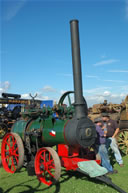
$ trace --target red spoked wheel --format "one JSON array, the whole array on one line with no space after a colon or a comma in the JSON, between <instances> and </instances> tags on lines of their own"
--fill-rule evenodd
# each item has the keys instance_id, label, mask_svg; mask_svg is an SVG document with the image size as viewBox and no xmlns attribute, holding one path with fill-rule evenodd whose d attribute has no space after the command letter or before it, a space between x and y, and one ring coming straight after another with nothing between
<instances>
[{"instance_id":1,"label":"red spoked wheel","mask_svg":"<svg viewBox=\"0 0 128 193\"><path fill-rule=\"evenodd\" d=\"M39 181L49 186L53 184L57 183L60 177L61 171L61 166L59 157L55 150L49 147L45 147L40 149L39 150L36 155L35 160L35 172Z\"/></svg>"},{"instance_id":2,"label":"red spoked wheel","mask_svg":"<svg viewBox=\"0 0 128 193\"><path fill-rule=\"evenodd\" d=\"M10 173L14 173L22 167L24 159L24 149L22 141L19 135L15 133L8 133L8 135L7 133L3 139L1 149L1 156L2 164L5 170L6 171Z\"/></svg>"}]
</instances>

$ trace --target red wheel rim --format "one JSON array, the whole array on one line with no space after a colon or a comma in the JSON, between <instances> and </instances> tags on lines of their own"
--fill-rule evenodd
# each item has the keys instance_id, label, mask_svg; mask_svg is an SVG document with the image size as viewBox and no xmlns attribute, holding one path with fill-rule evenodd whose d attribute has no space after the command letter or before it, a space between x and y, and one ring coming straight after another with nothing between
<instances>
[{"instance_id":1,"label":"red wheel rim","mask_svg":"<svg viewBox=\"0 0 128 193\"><path fill-rule=\"evenodd\" d=\"M38 178L40 182L41 182L49 186L53 183L54 178L55 168L54 160L50 152L46 149L43 148L39 150L36 155L35 164L35 171Z\"/></svg>"},{"instance_id":2,"label":"red wheel rim","mask_svg":"<svg viewBox=\"0 0 128 193\"><path fill-rule=\"evenodd\" d=\"M14 136L12 136L14 135L10 133L6 135L3 139L1 149L1 153L2 163L5 170L10 173L14 173L15 172L19 162L19 155L17 142Z\"/></svg>"}]
</instances>

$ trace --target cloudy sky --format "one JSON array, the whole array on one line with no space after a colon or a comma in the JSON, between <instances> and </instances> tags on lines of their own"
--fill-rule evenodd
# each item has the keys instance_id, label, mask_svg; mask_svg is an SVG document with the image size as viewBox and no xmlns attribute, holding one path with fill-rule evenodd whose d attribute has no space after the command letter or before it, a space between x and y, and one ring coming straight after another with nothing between
<instances>
[{"instance_id":1,"label":"cloudy sky","mask_svg":"<svg viewBox=\"0 0 128 193\"><path fill-rule=\"evenodd\" d=\"M79 23L82 67L83 85L83 92L89 106L95 103L102 103L106 98L109 102L120 103L128 93L128 0L80 0L82 1L75 0L35 0L0 0L0 11L1 15L0 20L1 27L0 38L0 93L5 92L22 94L22 97L27 98L30 92L34 95L36 92L39 99L52 99L57 101L60 97L62 93L69 90L73 90L72 63L71 52L70 29L69 21L72 19L78 19Z\"/></svg>"}]
</instances>

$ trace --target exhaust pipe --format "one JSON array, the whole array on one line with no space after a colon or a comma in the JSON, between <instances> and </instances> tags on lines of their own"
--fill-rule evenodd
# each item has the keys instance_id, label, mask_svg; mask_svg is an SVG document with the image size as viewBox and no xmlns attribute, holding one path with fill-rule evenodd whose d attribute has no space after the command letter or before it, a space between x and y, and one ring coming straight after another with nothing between
<instances>
[{"instance_id":1,"label":"exhaust pipe","mask_svg":"<svg viewBox=\"0 0 128 193\"><path fill-rule=\"evenodd\" d=\"M78 25L79 21L77 20L71 20L70 23L71 37L72 55L73 73L74 84L75 100L75 115L77 119L79 119L85 117L86 117L87 113L87 106L85 101L84 100L83 96L82 81L81 65L80 48L79 33L79 29Z\"/></svg>"}]
</instances>

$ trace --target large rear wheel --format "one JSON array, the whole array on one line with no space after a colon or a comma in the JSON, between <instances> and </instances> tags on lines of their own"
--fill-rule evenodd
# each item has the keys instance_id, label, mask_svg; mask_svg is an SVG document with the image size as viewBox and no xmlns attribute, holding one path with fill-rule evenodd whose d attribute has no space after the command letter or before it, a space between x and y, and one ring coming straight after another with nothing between
<instances>
[{"instance_id":1,"label":"large rear wheel","mask_svg":"<svg viewBox=\"0 0 128 193\"><path fill-rule=\"evenodd\" d=\"M24 149L22 141L19 135L15 133L8 133L8 135L7 133L3 139L1 149L1 156L2 164L5 170L10 173L14 173L22 167L24 160Z\"/></svg>"},{"instance_id":2,"label":"large rear wheel","mask_svg":"<svg viewBox=\"0 0 128 193\"><path fill-rule=\"evenodd\" d=\"M39 181L49 186L53 184L57 183L60 177L61 171L61 166L59 157L55 150L49 147L45 147L40 149L39 150L36 155L35 160L35 172Z\"/></svg>"}]
</instances>

